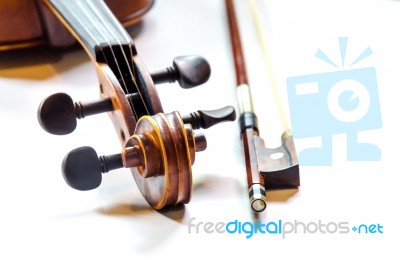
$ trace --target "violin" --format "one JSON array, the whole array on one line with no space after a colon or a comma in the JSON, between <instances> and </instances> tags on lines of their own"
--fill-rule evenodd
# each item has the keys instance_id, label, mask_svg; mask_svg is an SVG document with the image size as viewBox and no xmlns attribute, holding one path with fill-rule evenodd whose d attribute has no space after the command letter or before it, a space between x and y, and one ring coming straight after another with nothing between
<instances>
[{"instance_id":1,"label":"violin","mask_svg":"<svg viewBox=\"0 0 400 264\"><path fill-rule=\"evenodd\" d=\"M0 50L6 50L31 47L42 45L48 45L54 47L66 47L74 44L76 40L56 17L38 0L2 0L0 3ZM146 13L150 10L154 3L154 0L105 0L107 5L123 26L128 27L139 22ZM10 23L12 23L13 27L9 27Z\"/></svg>"},{"instance_id":2,"label":"violin","mask_svg":"<svg viewBox=\"0 0 400 264\"><path fill-rule=\"evenodd\" d=\"M99 156L93 148L86 146L75 149L67 154L62 163L63 176L68 185L75 189L84 191L97 188L101 183L103 173L120 168L128 168L145 199L154 209L190 202L192 186L192 172L191 168L194 163L196 152L205 150L207 146L206 137L201 133L196 133L197 129L210 127L225 121L233 121L236 117L234 108L229 106L209 111L197 111L183 116L177 111L170 113L164 113L155 85L167 82L178 82L182 88L192 88L205 83L209 78L211 71L209 64L204 58L197 56L181 56L174 59L171 67L150 74L139 56L132 39L112 12L102 0L45 0L44 2L49 9L73 35L89 55L98 75L100 99L88 102L74 102L70 96L64 93L53 94L42 101L38 109L38 122L44 130L54 135L64 135L73 132L77 125L77 120L95 114L108 113L115 128L122 147L121 153Z\"/></svg>"}]
</instances>

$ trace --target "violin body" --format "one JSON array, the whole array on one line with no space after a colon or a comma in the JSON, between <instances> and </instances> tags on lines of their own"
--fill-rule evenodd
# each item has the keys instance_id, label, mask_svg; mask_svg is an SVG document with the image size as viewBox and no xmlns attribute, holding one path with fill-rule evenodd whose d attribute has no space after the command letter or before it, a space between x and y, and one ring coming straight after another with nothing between
<instances>
[{"instance_id":1,"label":"violin body","mask_svg":"<svg viewBox=\"0 0 400 264\"><path fill-rule=\"evenodd\" d=\"M0 51L3 50L32 47L40 45L49 45L53 47L66 47L74 44L76 40L54 14L47 9L43 4L41 0L2 0L0 3ZM122 24L127 27L140 21L144 14L148 13L155 0L105 0L106 4Z\"/></svg>"}]
</instances>

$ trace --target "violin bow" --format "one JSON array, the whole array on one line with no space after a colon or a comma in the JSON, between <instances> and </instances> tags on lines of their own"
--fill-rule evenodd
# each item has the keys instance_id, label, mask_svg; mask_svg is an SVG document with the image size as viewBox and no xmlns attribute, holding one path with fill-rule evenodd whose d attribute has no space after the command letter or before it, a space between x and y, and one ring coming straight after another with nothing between
<instances>
[{"instance_id":1,"label":"violin bow","mask_svg":"<svg viewBox=\"0 0 400 264\"><path fill-rule=\"evenodd\" d=\"M267 205L266 190L288 189L300 187L300 179L298 159L292 134L287 125L285 130L281 137L282 145L277 148L266 148L264 141L259 135L258 123L256 114L254 110L248 76L246 70L245 62L233 0L226 0L226 7L234 62L236 75L237 95L240 116L239 121L245 159L249 197L252 210L256 212L260 212L264 211ZM256 14L253 9L253 16ZM271 69L269 73L271 76Z\"/></svg>"}]
</instances>

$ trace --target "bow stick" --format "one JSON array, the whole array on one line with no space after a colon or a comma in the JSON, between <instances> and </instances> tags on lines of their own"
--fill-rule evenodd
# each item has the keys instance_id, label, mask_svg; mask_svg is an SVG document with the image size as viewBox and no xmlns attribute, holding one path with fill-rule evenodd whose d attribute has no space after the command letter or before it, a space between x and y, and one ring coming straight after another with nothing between
<instances>
[{"instance_id":1,"label":"bow stick","mask_svg":"<svg viewBox=\"0 0 400 264\"><path fill-rule=\"evenodd\" d=\"M256 212L261 212L265 210L267 203L266 194L266 190L296 188L300 185L299 166L293 138L290 129L286 128L281 137L282 146L273 149L265 147L264 141L259 135L257 117L254 111L252 99L240 37L234 6L233 0L226 0L226 7L228 18L236 76L238 105L240 114L239 123L245 158L247 177L249 197L252 210Z\"/></svg>"}]
</instances>

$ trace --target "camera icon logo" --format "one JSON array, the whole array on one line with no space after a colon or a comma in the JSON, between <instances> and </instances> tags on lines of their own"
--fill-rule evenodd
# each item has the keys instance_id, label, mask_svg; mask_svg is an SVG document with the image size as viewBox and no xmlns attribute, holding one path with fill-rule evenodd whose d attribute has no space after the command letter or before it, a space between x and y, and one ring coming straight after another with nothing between
<instances>
[{"instance_id":1,"label":"camera icon logo","mask_svg":"<svg viewBox=\"0 0 400 264\"><path fill-rule=\"evenodd\" d=\"M378 161L381 157L380 148L370 143L359 143L357 133L361 131L374 130L382 127L376 72L374 67L367 68L349 69L308 75L289 77L287 81L287 88L293 134L297 139L318 137L321 143L320 147L314 147L305 149L299 153L300 164L308 166L327 166L332 165L332 135L343 133L347 134L347 161ZM339 38L343 67L347 46L347 38ZM362 60L372 54L371 48L367 48L350 66ZM318 50L315 56L337 67L322 51Z\"/></svg>"}]
</instances>

